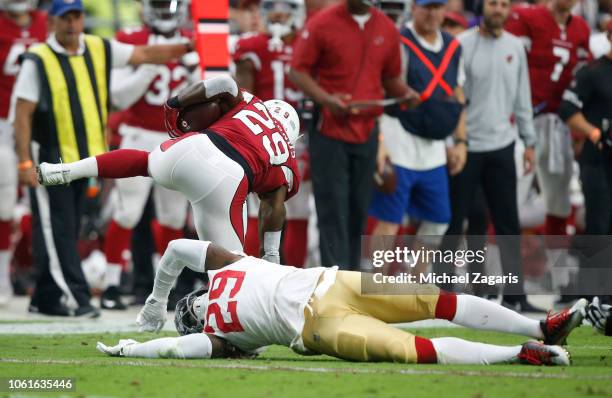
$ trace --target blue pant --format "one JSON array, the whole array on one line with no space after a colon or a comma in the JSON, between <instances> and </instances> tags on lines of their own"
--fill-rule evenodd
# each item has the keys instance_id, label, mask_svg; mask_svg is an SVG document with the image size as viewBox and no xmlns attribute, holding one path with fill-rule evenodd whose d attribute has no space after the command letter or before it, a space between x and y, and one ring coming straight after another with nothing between
<instances>
[{"instance_id":1,"label":"blue pant","mask_svg":"<svg viewBox=\"0 0 612 398\"><path fill-rule=\"evenodd\" d=\"M397 179L397 190L391 194L386 194L376 191L374 192L369 214L381 220L397 224L401 224L405 214L417 219L437 223L448 223L451 219L447 171L445 165L430 170L420 171L411 170L398 166L394 166Z\"/></svg>"}]
</instances>

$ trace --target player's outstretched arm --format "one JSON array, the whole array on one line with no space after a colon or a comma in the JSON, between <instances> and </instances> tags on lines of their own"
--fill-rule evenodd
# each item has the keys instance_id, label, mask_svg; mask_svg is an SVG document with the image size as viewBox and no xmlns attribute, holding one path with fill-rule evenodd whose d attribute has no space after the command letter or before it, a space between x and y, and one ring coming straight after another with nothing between
<instances>
[{"instance_id":1,"label":"player's outstretched arm","mask_svg":"<svg viewBox=\"0 0 612 398\"><path fill-rule=\"evenodd\" d=\"M241 357L246 355L225 340L214 335L202 333L197 333L178 337L169 337L156 339L141 343L131 339L125 340L120 340L118 344L114 346L108 346L98 341L96 348L100 351L110 356L121 357L154 358L189 359L199 359Z\"/></svg>"},{"instance_id":2,"label":"player's outstretched arm","mask_svg":"<svg viewBox=\"0 0 612 398\"><path fill-rule=\"evenodd\" d=\"M287 186L282 186L271 192L259 196L260 200L259 215L259 233L261 245L260 250L263 259L278 264L280 263L280 254L279 252L282 230L285 221L286 211L284 204L287 194Z\"/></svg>"},{"instance_id":3,"label":"player's outstretched arm","mask_svg":"<svg viewBox=\"0 0 612 398\"><path fill-rule=\"evenodd\" d=\"M194 271L202 273L208 270L221 268L241 258L226 250L211 244L211 242L186 239L178 239L170 242L161 260L155 278L152 292L147 299L144 306L137 316L136 322L140 331L158 332L166 322L168 295L178 276L185 266Z\"/></svg>"}]
</instances>

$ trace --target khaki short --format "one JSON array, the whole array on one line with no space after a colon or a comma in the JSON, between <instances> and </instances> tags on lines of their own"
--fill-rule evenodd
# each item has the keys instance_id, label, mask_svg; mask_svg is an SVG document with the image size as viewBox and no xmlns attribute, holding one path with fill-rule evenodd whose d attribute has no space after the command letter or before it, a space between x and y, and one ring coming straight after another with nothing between
<instances>
[{"instance_id":1,"label":"khaki short","mask_svg":"<svg viewBox=\"0 0 612 398\"><path fill-rule=\"evenodd\" d=\"M387 323L401 323L434 318L440 290L434 285L416 285L414 294L406 295L361 295L361 276L360 272L338 271L335 282L323 297L312 299L310 305L305 311L306 319L302 335L305 347L316 352L344 359L358 361L379 361L413 363L417 362L417 352L415 346L415 336L392 326Z\"/></svg>"}]
</instances>

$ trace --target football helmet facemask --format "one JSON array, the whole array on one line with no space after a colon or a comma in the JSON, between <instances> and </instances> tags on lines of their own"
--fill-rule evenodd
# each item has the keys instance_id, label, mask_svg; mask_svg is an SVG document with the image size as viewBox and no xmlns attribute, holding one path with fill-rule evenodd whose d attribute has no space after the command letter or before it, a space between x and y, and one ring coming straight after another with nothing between
<instances>
[{"instance_id":1,"label":"football helmet facemask","mask_svg":"<svg viewBox=\"0 0 612 398\"><path fill-rule=\"evenodd\" d=\"M206 303L208 289L200 289L188 294L177 302L175 309L175 317L174 322L178 333L182 336L202 332L204 327L204 315L206 310L205 301Z\"/></svg>"},{"instance_id":2,"label":"football helmet facemask","mask_svg":"<svg viewBox=\"0 0 612 398\"><path fill-rule=\"evenodd\" d=\"M175 31L184 23L188 13L188 4L187 0L143 0L143 19L146 25L162 34L167 34Z\"/></svg>"}]
</instances>

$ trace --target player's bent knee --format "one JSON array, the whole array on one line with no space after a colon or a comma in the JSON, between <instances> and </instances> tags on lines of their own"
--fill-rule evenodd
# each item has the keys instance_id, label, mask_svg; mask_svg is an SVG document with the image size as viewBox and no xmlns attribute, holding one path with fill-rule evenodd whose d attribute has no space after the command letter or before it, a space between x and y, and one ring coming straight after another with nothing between
<instances>
[{"instance_id":1,"label":"player's bent knee","mask_svg":"<svg viewBox=\"0 0 612 398\"><path fill-rule=\"evenodd\" d=\"M177 239L170 242L168 245L164 256L168 256L190 266L189 268L193 269L196 267L203 268L203 263L205 260L205 254L210 242L187 239Z\"/></svg>"},{"instance_id":2,"label":"player's bent knee","mask_svg":"<svg viewBox=\"0 0 612 398\"><path fill-rule=\"evenodd\" d=\"M417 234L419 240L425 244L431 247L438 247L441 243L442 239L448 228L448 223L438 223L427 221L422 221L419 227Z\"/></svg>"},{"instance_id":3,"label":"player's bent knee","mask_svg":"<svg viewBox=\"0 0 612 398\"><path fill-rule=\"evenodd\" d=\"M126 209L121 210L117 209L114 214L113 219L119 226L125 229L134 229L138 223L142 215L142 213L138 211L125 211Z\"/></svg>"},{"instance_id":4,"label":"player's bent knee","mask_svg":"<svg viewBox=\"0 0 612 398\"><path fill-rule=\"evenodd\" d=\"M417 355L416 351L414 347L413 338L406 338L395 338L388 340L385 346L389 361L393 362L402 363L417 363Z\"/></svg>"}]
</instances>

